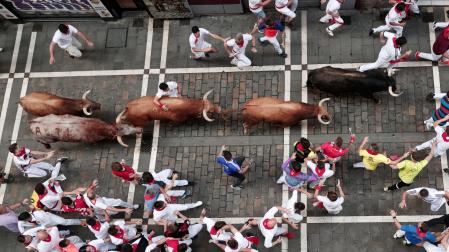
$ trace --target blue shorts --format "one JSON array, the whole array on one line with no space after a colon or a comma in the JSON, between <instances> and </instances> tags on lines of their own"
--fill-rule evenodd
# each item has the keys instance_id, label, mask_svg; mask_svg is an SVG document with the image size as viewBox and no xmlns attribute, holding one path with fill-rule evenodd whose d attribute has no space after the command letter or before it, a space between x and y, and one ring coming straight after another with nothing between
<instances>
[{"instance_id":1,"label":"blue shorts","mask_svg":"<svg viewBox=\"0 0 449 252\"><path fill-rule=\"evenodd\" d=\"M262 10L256 13L252 13L255 14L257 18L264 19L266 18L266 13Z\"/></svg>"}]
</instances>

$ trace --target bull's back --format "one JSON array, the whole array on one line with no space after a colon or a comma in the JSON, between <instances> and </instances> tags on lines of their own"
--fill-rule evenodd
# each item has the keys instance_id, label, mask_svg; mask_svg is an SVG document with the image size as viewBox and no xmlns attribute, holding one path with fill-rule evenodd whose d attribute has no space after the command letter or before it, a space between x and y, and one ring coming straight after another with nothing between
<instances>
[{"instance_id":1,"label":"bull's back","mask_svg":"<svg viewBox=\"0 0 449 252\"><path fill-rule=\"evenodd\" d=\"M273 122L283 122L290 119L296 118L300 112L309 113L315 113L315 106L303 103L290 102L286 102L278 99L273 98L269 98L265 99L265 98L258 98L257 103L247 103L244 110L243 109L243 114L246 119L253 120ZM261 103L258 101L264 101Z\"/></svg>"},{"instance_id":2,"label":"bull's back","mask_svg":"<svg viewBox=\"0 0 449 252\"><path fill-rule=\"evenodd\" d=\"M59 115L70 114L77 114L81 112L74 105L71 99L67 99L47 93L41 92L34 92L20 98L20 103L23 109L27 112L34 115L39 116L45 116L51 114Z\"/></svg>"}]
</instances>

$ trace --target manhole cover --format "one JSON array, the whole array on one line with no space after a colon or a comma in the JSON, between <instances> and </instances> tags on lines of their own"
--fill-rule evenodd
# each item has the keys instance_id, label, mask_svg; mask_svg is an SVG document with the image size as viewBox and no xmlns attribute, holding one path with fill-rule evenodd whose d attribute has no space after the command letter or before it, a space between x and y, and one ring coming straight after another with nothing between
<instances>
[{"instance_id":1,"label":"manhole cover","mask_svg":"<svg viewBox=\"0 0 449 252\"><path fill-rule=\"evenodd\" d=\"M127 37L128 29L126 28L109 28L107 31L106 46L104 47L109 48L122 48L126 47L127 41Z\"/></svg>"}]
</instances>

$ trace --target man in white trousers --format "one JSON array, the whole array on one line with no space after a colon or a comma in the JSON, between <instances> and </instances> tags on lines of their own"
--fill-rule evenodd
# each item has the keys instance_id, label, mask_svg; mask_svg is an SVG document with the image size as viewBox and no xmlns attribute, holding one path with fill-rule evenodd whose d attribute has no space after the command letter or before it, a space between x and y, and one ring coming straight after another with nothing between
<instances>
[{"instance_id":1,"label":"man in white trousers","mask_svg":"<svg viewBox=\"0 0 449 252\"><path fill-rule=\"evenodd\" d=\"M395 31L397 36L400 37L402 36L403 28L404 28L406 24L405 20L406 16L405 8L405 4L401 2L392 7L391 9L385 18L385 25L377 27L378 28L372 28L369 33L370 36L376 33L393 30Z\"/></svg>"},{"instance_id":2,"label":"man in white trousers","mask_svg":"<svg viewBox=\"0 0 449 252\"><path fill-rule=\"evenodd\" d=\"M286 21L287 25L291 27L293 27L293 23L292 22L295 17L296 19L296 14L295 12L297 8L298 4L298 0L275 0L275 9L280 13L286 16L287 16Z\"/></svg>"},{"instance_id":3,"label":"man in white trousers","mask_svg":"<svg viewBox=\"0 0 449 252\"><path fill-rule=\"evenodd\" d=\"M445 93L429 93L426 99L430 102L432 102L432 100L439 100L440 102L440 107L437 109L433 111L432 116L428 119L423 122L428 130L433 126L434 122L445 118L449 113L447 113L449 109L449 92ZM440 121L439 126L443 127L447 126L447 121L443 120L444 121Z\"/></svg>"},{"instance_id":4,"label":"man in white trousers","mask_svg":"<svg viewBox=\"0 0 449 252\"><path fill-rule=\"evenodd\" d=\"M223 221L216 221L206 216L206 209L203 209L201 213L199 218L201 223L205 224L207 230L210 234L212 242L213 241L221 241L225 242L232 238L232 233L222 230L226 225L227 224Z\"/></svg>"},{"instance_id":5,"label":"man in white trousers","mask_svg":"<svg viewBox=\"0 0 449 252\"><path fill-rule=\"evenodd\" d=\"M279 20L273 21L272 19L268 19L264 22L261 22L255 27L251 33L254 37L254 33L258 31L263 31L264 35L265 36L258 38L259 42L263 45L265 45L269 43L273 45L275 51L280 57L285 58L287 57L287 54L282 50L281 45L285 48L285 28ZM277 39L277 37L278 33L281 33L281 44Z\"/></svg>"},{"instance_id":6,"label":"man in white trousers","mask_svg":"<svg viewBox=\"0 0 449 252\"><path fill-rule=\"evenodd\" d=\"M36 192L39 198L39 202L49 210L54 211L62 211L63 206L61 200L62 197L70 195L74 195L79 194L85 190L85 188L78 188L72 191L66 192L63 191L59 182L60 181L54 181L54 179L49 179L43 183L36 184L34 191Z\"/></svg>"},{"instance_id":7,"label":"man in white trousers","mask_svg":"<svg viewBox=\"0 0 449 252\"><path fill-rule=\"evenodd\" d=\"M138 235L138 231L136 227L136 225L140 225L142 224L142 220L129 221L121 220L117 220L112 223L108 229L109 238L114 245L120 245L126 243L130 240L135 239Z\"/></svg>"},{"instance_id":8,"label":"man in white trousers","mask_svg":"<svg viewBox=\"0 0 449 252\"><path fill-rule=\"evenodd\" d=\"M436 212L448 201L449 197L449 192L443 191L439 191L433 188L423 187L418 187L420 188L416 188L408 190L402 193L402 199L399 205L401 209L403 209L407 207L406 200L407 196L415 196L430 204L431 206L431 210L432 212Z\"/></svg>"},{"instance_id":9,"label":"man in white trousers","mask_svg":"<svg viewBox=\"0 0 449 252\"><path fill-rule=\"evenodd\" d=\"M252 46L251 50L253 53L257 53L255 37L249 34L238 33L234 39L228 39L224 41L224 48L228 53L230 58L232 58L231 64L236 66L241 69L245 67L251 66L252 62L245 54L246 48L250 41L252 42Z\"/></svg>"},{"instance_id":10,"label":"man in white trousers","mask_svg":"<svg viewBox=\"0 0 449 252\"><path fill-rule=\"evenodd\" d=\"M57 31L55 33L50 44L49 49L50 58L49 61L50 65L55 63L54 54L54 49L57 44L60 48L65 50L68 55L72 58L78 58L82 56L82 52L79 50L82 50L82 44L74 36L75 34L79 36L89 47L93 47L93 42L88 39L86 35L71 25L64 24L60 24Z\"/></svg>"},{"instance_id":11,"label":"man in white trousers","mask_svg":"<svg viewBox=\"0 0 449 252\"><path fill-rule=\"evenodd\" d=\"M168 201L170 196L175 197L186 197L191 193L184 190L172 190L173 187L184 186L188 185L190 183L186 180L179 180L178 175L179 173L170 169L165 169L157 173L153 171L151 172L142 172L141 185L147 188L155 183L161 186L160 187L161 192L165 197Z\"/></svg>"},{"instance_id":12,"label":"man in white trousers","mask_svg":"<svg viewBox=\"0 0 449 252\"><path fill-rule=\"evenodd\" d=\"M20 233L24 233L28 229L36 227L40 225L41 226L49 227L59 225L69 226L70 225L84 225L85 221L78 219L66 219L54 214L48 212L42 211L32 211L30 212L22 212L18 217L19 223L18 221L18 226Z\"/></svg>"},{"instance_id":13,"label":"man in white trousers","mask_svg":"<svg viewBox=\"0 0 449 252\"><path fill-rule=\"evenodd\" d=\"M344 2L344 0L329 0L328 4L327 4L325 12L326 12L325 16L321 17L320 22L325 23L330 23L331 25L326 28L326 32L331 36L335 36L334 35L333 31L338 28L344 24L344 20L340 17L339 10L341 6ZM326 0L321 0L321 4L325 4Z\"/></svg>"},{"instance_id":14,"label":"man in white trousers","mask_svg":"<svg viewBox=\"0 0 449 252\"><path fill-rule=\"evenodd\" d=\"M204 203L201 201L197 201L196 203L182 204L168 204L167 202L163 201L163 197L160 197L155 203L154 205L153 218L156 224L161 225L165 225L168 221L175 222L177 219L177 212L179 211L183 211L201 206Z\"/></svg>"},{"instance_id":15,"label":"man in white trousers","mask_svg":"<svg viewBox=\"0 0 449 252\"><path fill-rule=\"evenodd\" d=\"M443 29L449 26L449 22L433 22L433 30L435 30L439 28ZM448 15L449 17L449 12Z\"/></svg>"},{"instance_id":16,"label":"man in white trousers","mask_svg":"<svg viewBox=\"0 0 449 252\"><path fill-rule=\"evenodd\" d=\"M279 226L276 217L275 219L275 214L279 211L286 214L290 214L292 212L287 209L279 206L274 206L266 213L259 223L259 228L261 231L265 238L264 245L266 248L270 248L282 242L282 236L289 238L293 238L294 234L290 233L285 229ZM274 242L273 239L278 236L278 237Z\"/></svg>"},{"instance_id":17,"label":"man in white trousers","mask_svg":"<svg viewBox=\"0 0 449 252\"><path fill-rule=\"evenodd\" d=\"M381 43L386 43L381 49L379 53L378 58L374 63L372 63L360 66L359 71L362 72L383 67L387 67L388 72L390 77L393 72L393 68L398 62L404 61L408 59L412 51L407 51L405 54L401 55L401 51L402 47L407 43L407 39L404 37L400 37L390 32L380 32L380 39Z\"/></svg>"},{"instance_id":18,"label":"man in white trousers","mask_svg":"<svg viewBox=\"0 0 449 252\"><path fill-rule=\"evenodd\" d=\"M259 20L263 20L266 18L266 14L263 9L264 9L264 7L270 3L271 3L272 0L249 0L249 8L252 13L256 16L257 21Z\"/></svg>"},{"instance_id":19,"label":"man in white trousers","mask_svg":"<svg viewBox=\"0 0 449 252\"><path fill-rule=\"evenodd\" d=\"M436 37L435 41L432 46L431 51L431 53L425 53L418 51L416 51L415 56L416 60L423 59L425 59L433 61L439 61L444 64L449 64L449 26L446 26L443 31L441 31L439 35Z\"/></svg>"},{"instance_id":20,"label":"man in white trousers","mask_svg":"<svg viewBox=\"0 0 449 252\"><path fill-rule=\"evenodd\" d=\"M283 213L282 218L284 222L285 222L291 227L296 230L298 230L298 223L299 223L303 220L303 216L301 215L301 211L305 210L305 204L301 202L298 202L298 192L305 192L305 193L308 197L308 198L312 195L306 191L300 189L297 189L293 190L292 195L288 201L284 203L283 204L282 206L290 212L288 213Z\"/></svg>"},{"instance_id":21,"label":"man in white trousers","mask_svg":"<svg viewBox=\"0 0 449 252\"><path fill-rule=\"evenodd\" d=\"M427 141L422 144L415 147L415 150L420 151L418 150L429 149L432 147L432 143L436 141L437 143L436 148L434 153L434 157L437 157L442 155L446 153L446 152L449 148L449 127L445 126L439 126L439 124L446 122L449 120L449 115L447 115L447 116L433 123L434 129L436 133L435 137Z\"/></svg>"},{"instance_id":22,"label":"man in white trousers","mask_svg":"<svg viewBox=\"0 0 449 252\"><path fill-rule=\"evenodd\" d=\"M62 162L68 159L67 157L62 157L58 159L56 165L54 166L50 164L42 161L48 160L53 157L56 151L43 152L32 150L20 146L16 143L9 145L9 152L14 155L13 159L14 163L19 170L27 177L31 178L36 177L43 177L47 176L47 172L51 172L51 178L56 178L59 174ZM43 156L40 158L36 158L36 156Z\"/></svg>"},{"instance_id":23,"label":"man in white trousers","mask_svg":"<svg viewBox=\"0 0 449 252\"><path fill-rule=\"evenodd\" d=\"M213 38L222 41L225 39L218 35L211 32L203 28L199 28L198 26L193 26L191 35L189 37L189 42L193 56L192 58L196 60L201 60L205 58L210 56L209 53L214 53L218 52L218 49L206 41L205 40L206 36L209 36Z\"/></svg>"}]
</instances>

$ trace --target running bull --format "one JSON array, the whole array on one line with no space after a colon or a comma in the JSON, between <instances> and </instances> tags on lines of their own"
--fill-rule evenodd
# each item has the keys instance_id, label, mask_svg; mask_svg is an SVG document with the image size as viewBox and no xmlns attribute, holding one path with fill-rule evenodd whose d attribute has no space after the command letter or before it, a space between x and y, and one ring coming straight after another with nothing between
<instances>
[{"instance_id":1,"label":"running bull","mask_svg":"<svg viewBox=\"0 0 449 252\"><path fill-rule=\"evenodd\" d=\"M197 118L202 116L206 121L212 122L214 120L209 117L208 113L218 113L222 110L220 107L215 105L207 99L208 95L214 90L209 90L203 97L203 99L189 99L182 97L164 97L159 100L169 107L169 110L165 111L160 108L153 103L154 97L150 96L145 96L131 101L129 101L125 109L117 116L116 123L126 122L132 124L133 126L142 128L146 126L150 121L155 120L169 121L175 124L179 124L190 118Z\"/></svg>"},{"instance_id":2,"label":"running bull","mask_svg":"<svg viewBox=\"0 0 449 252\"><path fill-rule=\"evenodd\" d=\"M67 114L74 115L80 115L84 114L90 116L94 110L99 110L101 107L101 105L87 98L87 96L91 91L90 89L83 94L82 99L73 99L61 97L49 93L43 92L33 92L27 95L20 98L20 104L26 112L38 116L44 116L52 114L57 115L63 115Z\"/></svg>"},{"instance_id":3,"label":"running bull","mask_svg":"<svg viewBox=\"0 0 449 252\"><path fill-rule=\"evenodd\" d=\"M123 143L122 136L138 133L137 134L142 133L142 129L125 124L109 124L98 119L81 117L70 115L47 115L47 116L35 118L29 122L29 126L37 141L41 143L47 148L51 148L50 144L56 142L85 142L92 143L107 139L116 139L122 146L127 147L127 145Z\"/></svg>"},{"instance_id":4,"label":"running bull","mask_svg":"<svg viewBox=\"0 0 449 252\"><path fill-rule=\"evenodd\" d=\"M285 128L297 124L302 120L308 119L317 118L320 123L325 124L329 124L331 119L330 115L323 106L324 102L328 101L329 98L322 99L318 105L314 105L305 103L298 102L286 101L270 97L263 97L259 98L253 99L245 103L240 111L242 111L244 123L243 124L245 134L247 134L252 127L256 125L261 121L266 121ZM230 113L237 111L238 110L230 110L223 112L223 116L226 120Z\"/></svg>"},{"instance_id":5,"label":"running bull","mask_svg":"<svg viewBox=\"0 0 449 252\"><path fill-rule=\"evenodd\" d=\"M389 92L391 96L396 97L400 96L403 93L395 93L396 89L396 81L391 77L388 74L385 70L377 69L371 70L364 72L360 72L353 70L340 69L327 66L322 68L316 69L309 72L307 83L307 87L315 87L320 90L326 92L336 95L339 95L345 93L356 93L366 98L372 99L377 103L380 101L374 97L374 93L385 91Z\"/></svg>"}]
</instances>

